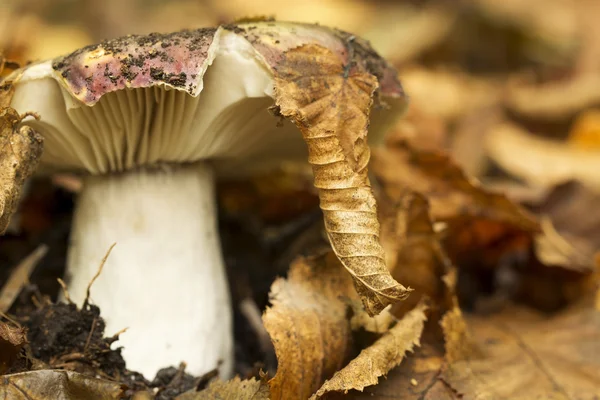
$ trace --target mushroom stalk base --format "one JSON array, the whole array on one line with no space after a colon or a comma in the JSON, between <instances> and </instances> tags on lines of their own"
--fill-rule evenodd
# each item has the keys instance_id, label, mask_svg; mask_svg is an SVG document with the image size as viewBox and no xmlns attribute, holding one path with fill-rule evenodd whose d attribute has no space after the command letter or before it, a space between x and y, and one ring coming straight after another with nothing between
<instances>
[{"instance_id":1,"label":"mushroom stalk base","mask_svg":"<svg viewBox=\"0 0 600 400\"><path fill-rule=\"evenodd\" d=\"M84 301L88 284L99 269L100 262L112 244L116 243L100 275L91 288L90 302L99 306L106 323L106 334L111 335L127 327L116 344L124 347L123 354L129 369L139 372L151 380L159 369L176 365L185 360L188 372L199 376L219 366L221 376L226 377L231 374L233 357L231 306L216 221L213 174L209 166L194 165L151 171L145 170L110 176L94 176L86 179L75 211L67 269L70 297L79 304Z\"/></svg>"}]
</instances>

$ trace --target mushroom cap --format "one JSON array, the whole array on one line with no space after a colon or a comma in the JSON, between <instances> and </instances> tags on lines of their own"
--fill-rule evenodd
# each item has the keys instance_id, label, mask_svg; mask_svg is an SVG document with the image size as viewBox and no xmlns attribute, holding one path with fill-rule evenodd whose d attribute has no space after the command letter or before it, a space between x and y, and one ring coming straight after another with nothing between
<instances>
[{"instance_id":1,"label":"mushroom cap","mask_svg":"<svg viewBox=\"0 0 600 400\"><path fill-rule=\"evenodd\" d=\"M15 93L12 104L19 112L34 111L42 117L40 121L26 120L46 137L46 150L41 164L58 169L84 170L95 174L126 170L159 163L180 163L211 159L226 169L237 170L240 162L258 168L267 160L306 159L306 150L301 137L291 123L278 121L268 110L274 103L274 84L278 69L285 61L287 51L307 44L321 46L332 52L342 64L367 71L379 79L378 97L397 111L404 108L406 100L395 70L364 41L344 32L316 25L281 22L257 22L165 34L133 35L86 47L54 60L32 65L15 75ZM389 124L399 113L375 111L370 138L378 139L383 131L379 126Z\"/></svg>"}]
</instances>

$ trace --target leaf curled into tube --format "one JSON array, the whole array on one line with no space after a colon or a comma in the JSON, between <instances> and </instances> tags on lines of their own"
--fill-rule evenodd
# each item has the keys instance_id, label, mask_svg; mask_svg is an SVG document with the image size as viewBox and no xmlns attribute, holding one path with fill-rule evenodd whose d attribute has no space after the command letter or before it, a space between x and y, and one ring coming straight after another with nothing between
<instances>
[{"instance_id":1,"label":"leaf curled into tube","mask_svg":"<svg viewBox=\"0 0 600 400\"><path fill-rule=\"evenodd\" d=\"M282 115L292 120L299 128L308 146L309 162L313 168L315 187L319 190L320 204L324 214L325 225L333 250L353 278L356 289L369 315L376 315L388 305L406 297L410 291L391 277L385 263L384 252L380 243L376 204L367 173L370 151L367 141L369 114L373 101L373 96L378 87L378 79L359 63L353 60L353 43L348 42L349 59L346 64L333 52L319 45L308 44L287 51L277 68L276 81L276 101Z\"/></svg>"}]
</instances>

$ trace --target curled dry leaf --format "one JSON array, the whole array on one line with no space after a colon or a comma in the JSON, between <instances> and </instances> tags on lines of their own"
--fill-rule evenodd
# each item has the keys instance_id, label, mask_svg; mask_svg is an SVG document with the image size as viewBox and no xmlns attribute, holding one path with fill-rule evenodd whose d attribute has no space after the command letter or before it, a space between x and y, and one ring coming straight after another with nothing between
<instances>
[{"instance_id":1,"label":"curled dry leaf","mask_svg":"<svg viewBox=\"0 0 600 400\"><path fill-rule=\"evenodd\" d=\"M350 322L348 316L348 305L344 298L350 298L354 293L350 277L345 272L338 259L330 252L325 255L309 259L300 259L293 263L286 279L278 279L272 285L270 295L272 307L268 308L263 316L263 322L272 339L278 359L277 373L269 382L271 393L271 399L306 399L318 389L325 379L333 375L345 362L349 348L351 336Z\"/></svg>"},{"instance_id":2,"label":"curled dry leaf","mask_svg":"<svg viewBox=\"0 0 600 400\"><path fill-rule=\"evenodd\" d=\"M325 220L325 225L333 250L354 279L355 286L369 315L375 315L388 305L404 298L408 295L407 289L392 278L386 267L384 253L379 241L379 223L377 217L376 202L370 187L367 168L370 156L370 150L366 140L373 95L378 86L378 79L354 60L355 52L366 51L362 47L355 45L352 38L348 38L349 60L345 66L332 51L319 46L305 45L285 52L285 61L278 67L276 80L277 104L282 115L291 119L299 128L308 146L309 161L312 166Z\"/></svg>"},{"instance_id":3,"label":"curled dry leaf","mask_svg":"<svg viewBox=\"0 0 600 400\"><path fill-rule=\"evenodd\" d=\"M372 168L381 184L386 195L394 201L398 201L408 192L414 191L423 194L429 201L433 222L449 222L465 220L484 219L499 222L518 229L530 232L539 230L539 226L533 217L520 207L509 200L503 195L489 192L480 186L477 181L466 175L456 163L446 154L440 151L427 151L413 148L406 141L392 143L385 149L374 151Z\"/></svg>"},{"instance_id":4,"label":"curled dry leaf","mask_svg":"<svg viewBox=\"0 0 600 400\"><path fill-rule=\"evenodd\" d=\"M211 382L207 388L199 392L187 392L176 397L175 400L202 400L225 399L248 400L266 400L270 399L268 386L264 380L258 380L253 378L248 380L241 380L238 376L226 382L218 380Z\"/></svg>"},{"instance_id":5,"label":"curled dry leaf","mask_svg":"<svg viewBox=\"0 0 600 400\"><path fill-rule=\"evenodd\" d=\"M15 400L45 400L50 398L58 400L77 400L81 399L92 400L106 400L122 398L123 388L120 383L88 376L71 371L55 370L38 370L29 372L0 376L0 398Z\"/></svg>"},{"instance_id":6,"label":"curled dry leaf","mask_svg":"<svg viewBox=\"0 0 600 400\"><path fill-rule=\"evenodd\" d=\"M26 332L22 327L16 326L0 321L0 375L6 373L18 356L23 346L27 343Z\"/></svg>"},{"instance_id":7,"label":"curled dry leaf","mask_svg":"<svg viewBox=\"0 0 600 400\"><path fill-rule=\"evenodd\" d=\"M518 126L510 123L505 123L490 129L486 139L486 149L490 158L509 173L522 179L534 186L553 186L571 180L578 180L595 188L600 188L600 160L600 151L593 149L586 149L575 146L567 146L563 143L556 141L534 136Z\"/></svg>"},{"instance_id":8,"label":"curled dry leaf","mask_svg":"<svg viewBox=\"0 0 600 400\"><path fill-rule=\"evenodd\" d=\"M467 322L483 353L475 358L463 352L459 357L452 357L441 377L465 399L497 400L542 399L597 399L600 393L600 316L596 310L586 306L567 310L551 318L519 307L509 307L501 313L491 316L470 318ZM460 339L450 339L451 345Z\"/></svg>"},{"instance_id":9,"label":"curled dry leaf","mask_svg":"<svg viewBox=\"0 0 600 400\"><path fill-rule=\"evenodd\" d=\"M36 167L43 148L43 138L31 128L26 126L18 127L21 118L16 111L10 108L0 109L0 234L4 233L8 226L11 216L16 210L22 186L27 178L32 174Z\"/></svg>"},{"instance_id":10,"label":"curled dry leaf","mask_svg":"<svg viewBox=\"0 0 600 400\"><path fill-rule=\"evenodd\" d=\"M426 318L426 306L422 303L411 311L392 328L372 345L364 350L344 368L338 372L319 389L311 399L318 399L331 392L342 392L346 393L351 390L361 391L368 386L376 385L380 377L385 375L393 368L399 365L405 357L406 353L420 345L420 340Z\"/></svg>"}]
</instances>

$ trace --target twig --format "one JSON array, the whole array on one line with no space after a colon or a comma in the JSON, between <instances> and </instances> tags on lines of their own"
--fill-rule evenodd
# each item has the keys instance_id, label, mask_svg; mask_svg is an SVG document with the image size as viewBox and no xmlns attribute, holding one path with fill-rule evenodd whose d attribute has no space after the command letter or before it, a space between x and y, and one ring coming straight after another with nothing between
<instances>
[{"instance_id":1,"label":"twig","mask_svg":"<svg viewBox=\"0 0 600 400\"><path fill-rule=\"evenodd\" d=\"M48 250L48 246L42 244L22 261L14 270L6 283L0 292L0 312L6 313L10 308L23 287L28 282L31 275L36 266L39 262L46 254Z\"/></svg>"},{"instance_id":2,"label":"twig","mask_svg":"<svg viewBox=\"0 0 600 400\"><path fill-rule=\"evenodd\" d=\"M104 339L110 344L111 344L118 340L120 335L126 332L129 328L127 327L122 329L109 338Z\"/></svg>"},{"instance_id":3,"label":"twig","mask_svg":"<svg viewBox=\"0 0 600 400\"><path fill-rule=\"evenodd\" d=\"M90 330L90 331L86 340L86 342L83 351L84 355L86 353L90 343L92 336L94 332L97 321L97 317L95 316L94 316Z\"/></svg>"},{"instance_id":4,"label":"twig","mask_svg":"<svg viewBox=\"0 0 600 400\"><path fill-rule=\"evenodd\" d=\"M64 296L66 301L70 304L74 304L70 297L67 287L67 286L64 281L60 278L57 278L57 280L63 291Z\"/></svg>"},{"instance_id":5,"label":"twig","mask_svg":"<svg viewBox=\"0 0 600 400\"><path fill-rule=\"evenodd\" d=\"M82 306L82 310L87 308L92 286L95 281L100 275L107 260L116 243L113 243L110 247L100 263L98 270L89 283L86 290L86 296Z\"/></svg>"}]
</instances>

